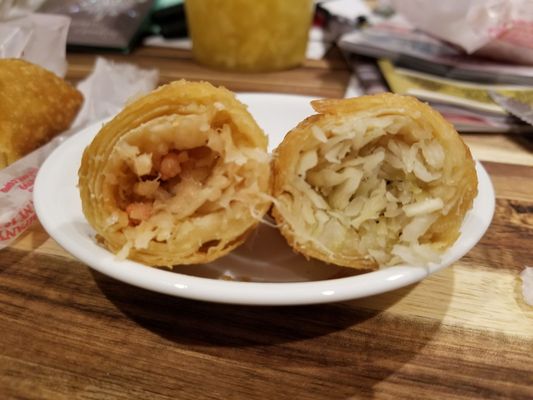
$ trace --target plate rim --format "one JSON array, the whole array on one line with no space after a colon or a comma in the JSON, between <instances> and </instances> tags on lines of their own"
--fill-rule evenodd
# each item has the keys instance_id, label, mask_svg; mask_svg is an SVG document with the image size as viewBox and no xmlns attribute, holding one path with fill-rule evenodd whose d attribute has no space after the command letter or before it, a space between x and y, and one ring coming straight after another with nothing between
<instances>
[{"instance_id":1,"label":"plate rim","mask_svg":"<svg viewBox=\"0 0 533 400\"><path fill-rule=\"evenodd\" d=\"M34 204L37 215L43 227L54 240L70 254L93 269L105 275L140 288L175 296L192 299L219 303L249 305L298 305L328 303L357 299L394 290L422 280L428 276L449 266L463 257L475 246L484 235L492 221L495 205L495 191L489 175L481 163L475 159L478 181L478 194L474 200L474 205L467 215L479 210L474 208L482 193L489 198L481 199L484 203L483 218L474 236L460 242L462 233L452 247L462 245L461 253L446 262L426 267L408 266L393 266L354 276L315 281L291 282L253 282L231 281L193 276L151 267L129 260L117 260L112 253L97 245L93 238L89 241L108 256L103 259L92 257L93 253L58 232L47 210L47 200L52 192L47 186L51 172L61 159L61 155L72 147L82 153L84 148L83 140L86 136L92 138L107 119L94 123L80 130L62 143L49 155L39 170L34 185ZM239 93L241 97L274 98L282 96L309 100L310 96L267 93ZM381 285L376 286L374 281L380 281ZM82 221L88 226L88 221Z\"/></svg>"}]
</instances>

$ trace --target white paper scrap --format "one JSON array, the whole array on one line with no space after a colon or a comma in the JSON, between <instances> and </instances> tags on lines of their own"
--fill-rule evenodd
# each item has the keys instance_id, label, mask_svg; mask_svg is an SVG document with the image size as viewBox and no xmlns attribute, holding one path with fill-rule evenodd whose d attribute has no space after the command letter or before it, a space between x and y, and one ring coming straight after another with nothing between
<instances>
[{"instance_id":1,"label":"white paper scrap","mask_svg":"<svg viewBox=\"0 0 533 400\"><path fill-rule=\"evenodd\" d=\"M533 267L526 266L520 275L522 280L522 290L524 299L527 304L533 306Z\"/></svg>"}]
</instances>

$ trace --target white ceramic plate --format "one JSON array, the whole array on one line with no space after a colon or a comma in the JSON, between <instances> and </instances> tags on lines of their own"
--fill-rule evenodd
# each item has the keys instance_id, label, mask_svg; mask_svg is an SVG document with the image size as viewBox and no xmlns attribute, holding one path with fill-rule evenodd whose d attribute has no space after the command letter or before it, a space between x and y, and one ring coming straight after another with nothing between
<instances>
[{"instance_id":1,"label":"white ceramic plate","mask_svg":"<svg viewBox=\"0 0 533 400\"><path fill-rule=\"evenodd\" d=\"M333 302L373 295L399 288L418 281L460 259L479 241L490 224L494 210L494 192L490 179L481 164L476 165L479 181L479 193L463 224L460 239L442 256L442 262L428 267L397 266L355 276L353 270L333 267L317 261L308 261L291 250L276 230L265 225L260 226L245 244L230 254L210 264L181 267L176 267L174 271L152 268L128 260L122 261L96 243L93 230L83 216L77 184L77 173L83 151L103 124L99 123L82 130L55 150L41 167L35 183L34 198L37 215L47 232L65 249L80 260L101 273L127 283L158 292L195 299L226 303L264 305L288 305ZM302 96L270 94L242 94L238 97L247 105L258 122L269 135L271 150L281 141L284 134L312 112L309 102L312 98Z\"/></svg>"}]
</instances>

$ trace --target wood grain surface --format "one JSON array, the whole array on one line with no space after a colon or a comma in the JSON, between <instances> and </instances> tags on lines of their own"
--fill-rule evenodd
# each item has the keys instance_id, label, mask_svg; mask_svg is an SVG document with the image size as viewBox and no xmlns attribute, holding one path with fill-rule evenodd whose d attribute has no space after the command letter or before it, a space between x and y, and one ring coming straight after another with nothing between
<instances>
[{"instance_id":1,"label":"wood grain surface","mask_svg":"<svg viewBox=\"0 0 533 400\"><path fill-rule=\"evenodd\" d=\"M11 247L0 251L0 399L442 399L533 399L533 308L522 301L519 275L525 265L533 265L533 163L530 138L499 135L464 135L465 139L491 176L497 196L496 211L491 225L481 242L460 261L417 284L377 296L335 304L295 307L249 307L214 304L175 298L130 286L91 270L61 249L37 223ZM234 90L297 93L327 97L342 97L350 73L337 52L328 55L326 60L309 62L297 69L277 73L241 75L210 70L194 64L188 52L165 49L143 48L128 56L116 55L106 57L161 69L161 82L181 78L210 80ZM95 56L88 54L69 54L69 78L75 81L83 78L91 69Z\"/></svg>"}]
</instances>

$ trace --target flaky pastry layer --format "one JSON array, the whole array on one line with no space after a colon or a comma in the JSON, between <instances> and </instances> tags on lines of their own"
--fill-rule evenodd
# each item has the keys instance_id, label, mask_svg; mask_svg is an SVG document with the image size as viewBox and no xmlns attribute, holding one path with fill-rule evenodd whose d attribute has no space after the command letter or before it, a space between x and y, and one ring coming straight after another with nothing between
<instances>
[{"instance_id":1,"label":"flaky pastry layer","mask_svg":"<svg viewBox=\"0 0 533 400\"><path fill-rule=\"evenodd\" d=\"M307 118L289 133L275 151L273 163L273 195L275 199L273 214L289 244L300 253L334 264L361 269L369 269L398 264L423 265L438 261L441 253L457 240L461 224L477 193L477 177L471 153L451 124L429 106L411 97L387 93L350 99L313 101L312 105L318 114Z\"/></svg>"},{"instance_id":2,"label":"flaky pastry layer","mask_svg":"<svg viewBox=\"0 0 533 400\"><path fill-rule=\"evenodd\" d=\"M270 172L266 137L242 103L229 91L204 82L177 81L162 87L130 104L110 122L103 127L85 151L79 172L79 184L84 214L107 248L119 255L153 266L167 266L208 262L224 255L242 243L269 207Z\"/></svg>"}]
</instances>

